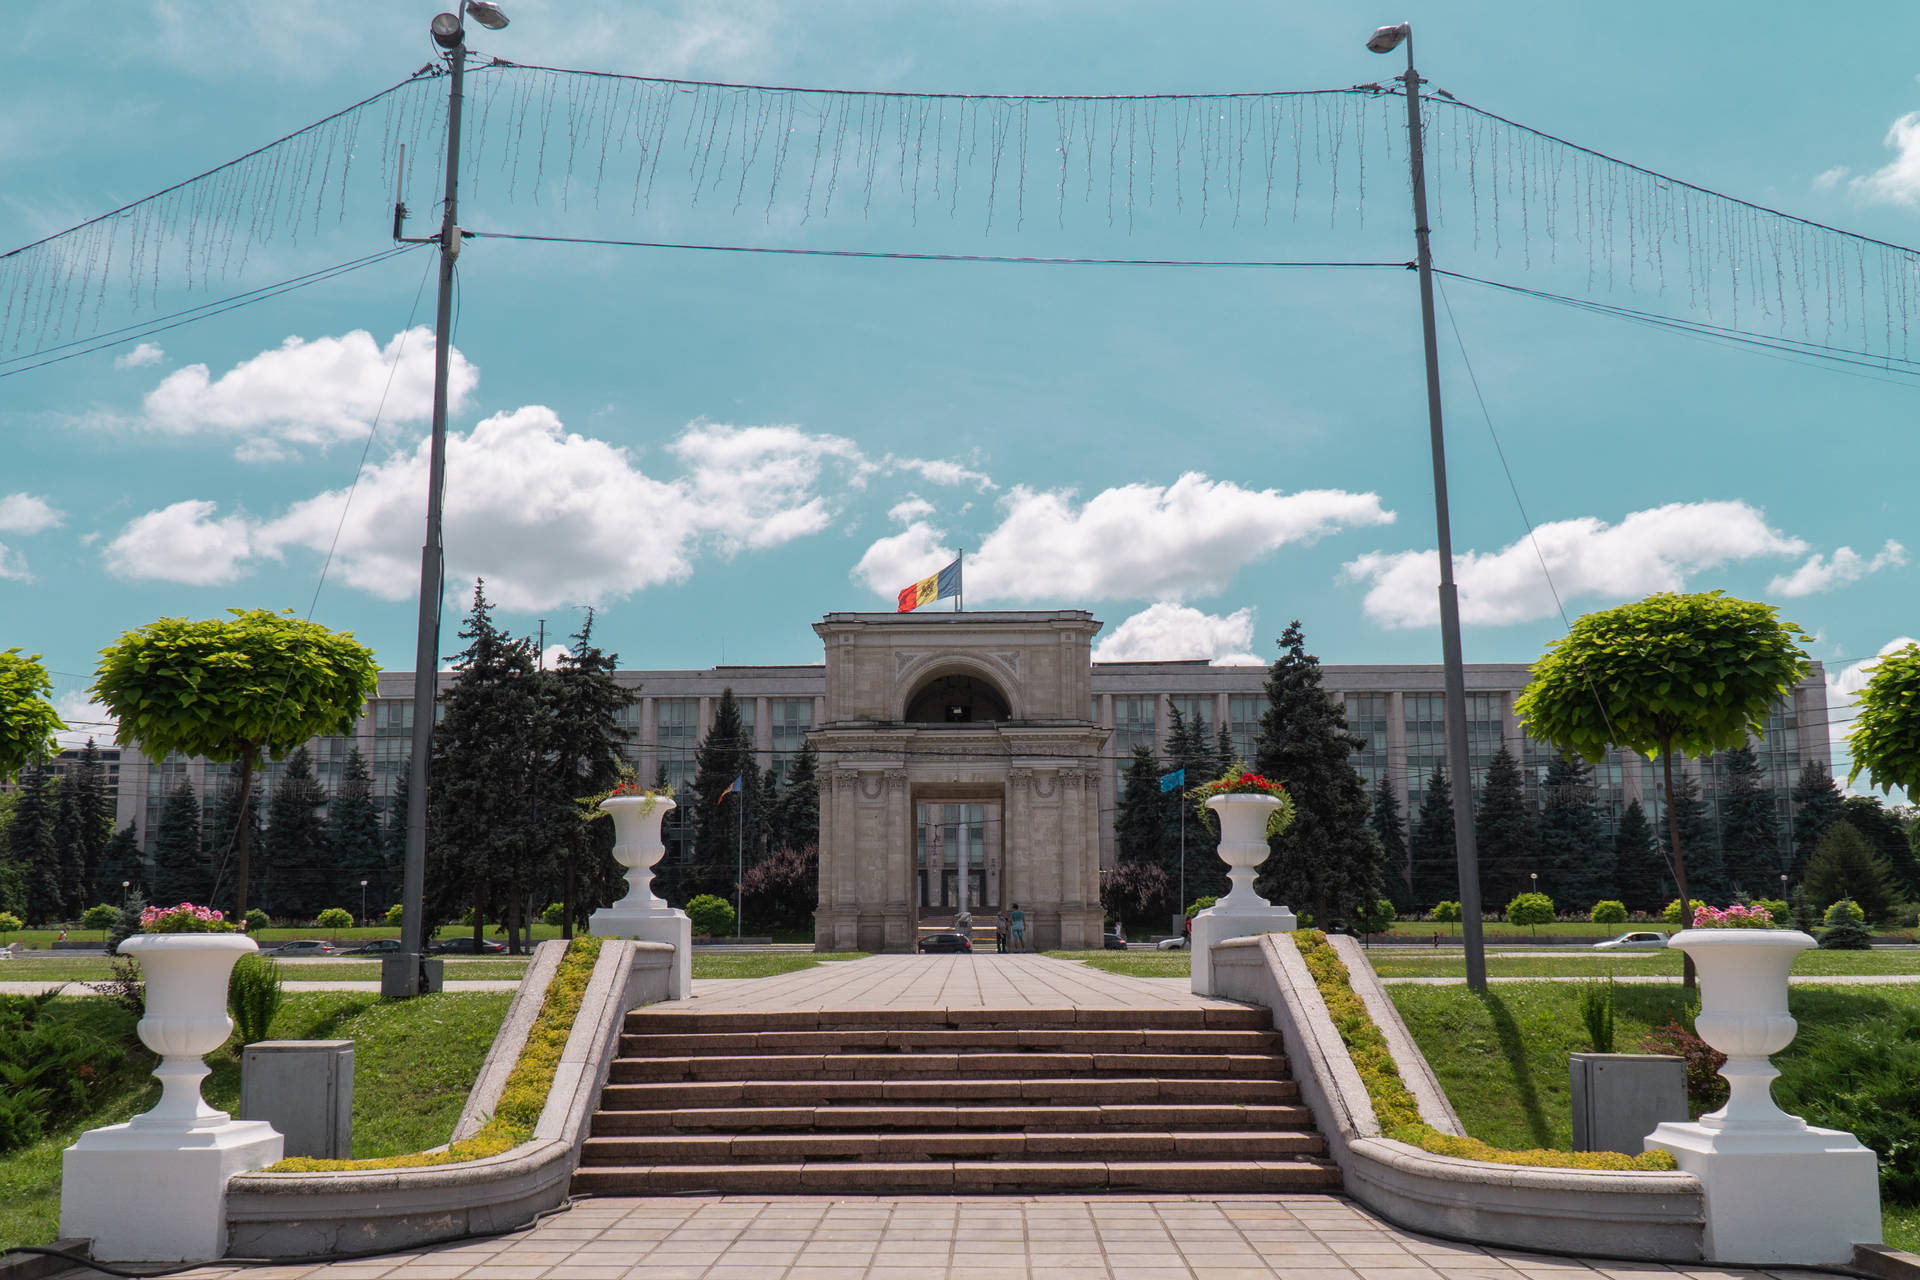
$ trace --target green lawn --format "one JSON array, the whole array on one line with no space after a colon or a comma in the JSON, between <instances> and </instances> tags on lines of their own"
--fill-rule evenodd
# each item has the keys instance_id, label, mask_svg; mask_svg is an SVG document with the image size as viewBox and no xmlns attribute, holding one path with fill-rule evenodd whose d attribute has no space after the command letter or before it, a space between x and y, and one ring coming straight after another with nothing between
<instances>
[{"instance_id":1,"label":"green lawn","mask_svg":"<svg viewBox=\"0 0 1920 1280\"><path fill-rule=\"evenodd\" d=\"M1795 988L1789 1006L1801 1026L1796 1041L1773 1059L1781 1073L1774 1092L1783 1107L1817 1125L1848 1130L1883 1154L1882 1193L1887 1205L1883 1226L1890 1242L1911 1249L1920 1239L1920 986ZM1567 1054L1590 1049L1578 1010L1578 983L1507 984L1476 995L1462 987L1394 986L1388 992L1471 1135L1502 1146L1570 1148L1571 1130ZM1616 1051L1638 1052L1643 1035L1682 1006L1679 986L1617 986Z\"/></svg>"},{"instance_id":2,"label":"green lawn","mask_svg":"<svg viewBox=\"0 0 1920 1280\"><path fill-rule=\"evenodd\" d=\"M1191 971L1189 953L1183 950L1161 951L1051 951L1043 953L1052 958L1084 962L1091 967L1115 973L1139 977L1189 977Z\"/></svg>"},{"instance_id":3,"label":"green lawn","mask_svg":"<svg viewBox=\"0 0 1920 1280\"><path fill-rule=\"evenodd\" d=\"M1610 971L1619 976L1658 974L1678 978L1683 964L1680 953L1671 950L1647 952L1595 952L1588 950L1564 955L1487 955L1487 971L1490 976L1521 977L1604 977ZM1811 951L1800 954L1791 972L1803 976L1898 974L1920 976L1920 951ZM1380 977L1464 977L1464 959L1459 952L1427 952L1403 953L1398 949L1375 948L1368 955Z\"/></svg>"},{"instance_id":4,"label":"green lawn","mask_svg":"<svg viewBox=\"0 0 1920 1280\"><path fill-rule=\"evenodd\" d=\"M355 1041L354 1156L375 1157L423 1150L445 1143L508 1006L509 993L440 994L404 1003L381 1003L373 993L316 992L289 994L269 1033L275 1039L351 1038ZM157 1101L158 1087L149 1074L156 1060L133 1036L134 1014L105 999L61 999L52 1006L56 1015L129 1046L124 1065L99 1082L91 1115L22 1149L0 1156L0 1251L17 1244L48 1244L57 1236L61 1152L87 1128L124 1121ZM239 1061L223 1049L210 1056L204 1094L212 1105L230 1111L238 1105Z\"/></svg>"},{"instance_id":5,"label":"green lawn","mask_svg":"<svg viewBox=\"0 0 1920 1280\"><path fill-rule=\"evenodd\" d=\"M104 956L80 957L61 952L46 956L35 956L0 962L0 981L51 981L96 982L110 978L110 961ZM338 958L322 961L286 963L279 966L283 980L308 981L380 981L380 961L376 958L350 959ZM527 965L526 957L447 957L444 976L449 979L520 979Z\"/></svg>"},{"instance_id":6,"label":"green lawn","mask_svg":"<svg viewBox=\"0 0 1920 1280\"><path fill-rule=\"evenodd\" d=\"M704 954L697 948L692 957L692 977L698 979L738 979L770 977L810 968L822 963L865 958L866 953L779 953L747 954Z\"/></svg>"}]
</instances>

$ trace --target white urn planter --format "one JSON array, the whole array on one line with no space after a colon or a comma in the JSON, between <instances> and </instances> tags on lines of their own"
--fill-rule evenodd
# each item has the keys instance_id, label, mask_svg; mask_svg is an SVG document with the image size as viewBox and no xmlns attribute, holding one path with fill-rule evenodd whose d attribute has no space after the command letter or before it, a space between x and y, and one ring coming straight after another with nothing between
<instances>
[{"instance_id":1,"label":"white urn planter","mask_svg":"<svg viewBox=\"0 0 1920 1280\"><path fill-rule=\"evenodd\" d=\"M141 934L122 942L119 951L140 961L145 983L145 1011L136 1028L139 1038L162 1059L153 1073L163 1086L158 1104L126 1123L90 1130L63 1153L61 1235L91 1239L94 1258L109 1261L208 1261L222 1256L226 1248L225 1186L232 1176L277 1162L283 1155L283 1137L264 1121L238 1121L206 1104L200 1086L209 1071L203 1056L221 1047L233 1029L227 1013L228 980L235 962L258 946L242 934Z\"/></svg>"},{"instance_id":2,"label":"white urn planter","mask_svg":"<svg viewBox=\"0 0 1920 1280\"><path fill-rule=\"evenodd\" d=\"M1771 1083L1779 1073L1768 1059L1792 1042L1798 1025L1788 1011L1789 971L1796 955L1817 945L1810 935L1791 930L1709 928L1681 930L1668 943L1693 958L1700 982L1701 1010L1694 1023L1700 1037L1728 1057L1719 1073L1730 1085L1727 1105L1693 1122L1660 1124L1646 1140L1647 1148L1671 1151L1681 1169L1701 1178L1706 1202L1706 1257L1716 1263L1848 1263L1855 1243L1879 1243L1881 1236L1876 1156L1849 1133L1813 1127L1782 1110L1771 1096Z\"/></svg>"},{"instance_id":3,"label":"white urn planter","mask_svg":"<svg viewBox=\"0 0 1920 1280\"><path fill-rule=\"evenodd\" d=\"M1229 868L1230 892L1211 907L1195 915L1191 932L1191 990L1200 995L1215 995L1211 964L1211 947L1228 939L1261 933L1293 931L1298 919L1286 906L1276 906L1258 895L1253 885L1258 867L1271 855L1265 830L1271 813L1282 806L1280 799L1261 793L1229 793L1210 797L1205 804L1217 817L1222 832L1217 853Z\"/></svg>"},{"instance_id":4,"label":"white urn planter","mask_svg":"<svg viewBox=\"0 0 1920 1280\"><path fill-rule=\"evenodd\" d=\"M684 999L691 997L691 922L684 912L672 908L652 891L653 870L665 852L661 829L665 815L676 807L674 800L665 796L623 795L602 800L600 808L609 814L615 829L614 859L626 869L628 891L620 901L592 913L587 924L590 934L666 943L675 947L669 998Z\"/></svg>"}]
</instances>

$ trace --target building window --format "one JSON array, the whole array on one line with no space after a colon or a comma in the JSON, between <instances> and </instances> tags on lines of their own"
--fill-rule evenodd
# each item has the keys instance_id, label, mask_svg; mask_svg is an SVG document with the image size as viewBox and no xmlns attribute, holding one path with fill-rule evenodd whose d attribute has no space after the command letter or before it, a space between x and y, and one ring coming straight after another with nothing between
<instances>
[{"instance_id":1,"label":"building window","mask_svg":"<svg viewBox=\"0 0 1920 1280\"><path fill-rule=\"evenodd\" d=\"M691 698L665 698L656 700L658 746L660 767L665 769L668 782L678 790L690 785L694 777L698 726L698 702Z\"/></svg>"},{"instance_id":2,"label":"building window","mask_svg":"<svg viewBox=\"0 0 1920 1280\"><path fill-rule=\"evenodd\" d=\"M784 782L812 727L813 702L811 698L786 699L776 698L769 701L773 755L772 767L777 776Z\"/></svg>"},{"instance_id":3,"label":"building window","mask_svg":"<svg viewBox=\"0 0 1920 1280\"><path fill-rule=\"evenodd\" d=\"M1262 695L1237 695L1229 695L1229 728L1236 757L1249 762L1254 760L1260 721L1268 700Z\"/></svg>"},{"instance_id":4,"label":"building window","mask_svg":"<svg viewBox=\"0 0 1920 1280\"><path fill-rule=\"evenodd\" d=\"M1197 724L1202 731L1202 735L1210 746L1216 736L1215 711L1213 695L1170 695L1168 700L1174 710L1178 711L1182 724L1191 732Z\"/></svg>"},{"instance_id":5,"label":"building window","mask_svg":"<svg viewBox=\"0 0 1920 1280\"><path fill-rule=\"evenodd\" d=\"M1382 694L1347 694L1345 698L1345 713L1350 733L1363 740L1363 745L1355 749L1349 761L1370 787L1385 776L1387 765L1387 736L1390 696Z\"/></svg>"}]
</instances>

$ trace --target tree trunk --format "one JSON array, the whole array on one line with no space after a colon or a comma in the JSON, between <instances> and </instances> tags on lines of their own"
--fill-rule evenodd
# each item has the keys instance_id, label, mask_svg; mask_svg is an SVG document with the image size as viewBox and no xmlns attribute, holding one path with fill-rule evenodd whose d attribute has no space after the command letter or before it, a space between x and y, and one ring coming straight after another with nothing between
<instances>
[{"instance_id":1,"label":"tree trunk","mask_svg":"<svg viewBox=\"0 0 1920 1280\"><path fill-rule=\"evenodd\" d=\"M235 916L236 927L244 928L249 905L250 871L250 802L255 745L244 744L239 760L241 775L235 817L238 827L236 835L236 858L237 876Z\"/></svg>"},{"instance_id":2,"label":"tree trunk","mask_svg":"<svg viewBox=\"0 0 1920 1280\"><path fill-rule=\"evenodd\" d=\"M485 908L485 889L476 884L473 906L473 953L477 956L483 954L483 945L486 913Z\"/></svg>"},{"instance_id":3,"label":"tree trunk","mask_svg":"<svg viewBox=\"0 0 1920 1280\"><path fill-rule=\"evenodd\" d=\"M574 842L569 840L563 848L563 857L565 861L562 904L563 909L561 938L568 940L573 938L573 925L576 892L575 875Z\"/></svg>"},{"instance_id":4,"label":"tree trunk","mask_svg":"<svg viewBox=\"0 0 1920 1280\"><path fill-rule=\"evenodd\" d=\"M1662 751L1666 797L1666 811L1675 880L1681 908L1681 927L1685 929L1691 926L1691 901L1685 871L1684 851L1681 846L1674 799L1672 753L1670 749ZM1692 992L1698 981L1691 956L1683 955L1683 991Z\"/></svg>"}]
</instances>

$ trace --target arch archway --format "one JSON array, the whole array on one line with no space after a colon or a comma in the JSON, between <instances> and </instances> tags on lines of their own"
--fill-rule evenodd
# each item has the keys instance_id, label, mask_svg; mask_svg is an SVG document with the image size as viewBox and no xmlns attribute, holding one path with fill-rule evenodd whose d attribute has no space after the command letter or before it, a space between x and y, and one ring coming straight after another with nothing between
<instances>
[{"instance_id":1,"label":"arch archway","mask_svg":"<svg viewBox=\"0 0 1920 1280\"><path fill-rule=\"evenodd\" d=\"M976 672L961 670L949 670L924 679L907 699L903 721L915 724L956 724L1007 721L1013 718L1010 700L995 682Z\"/></svg>"}]
</instances>

